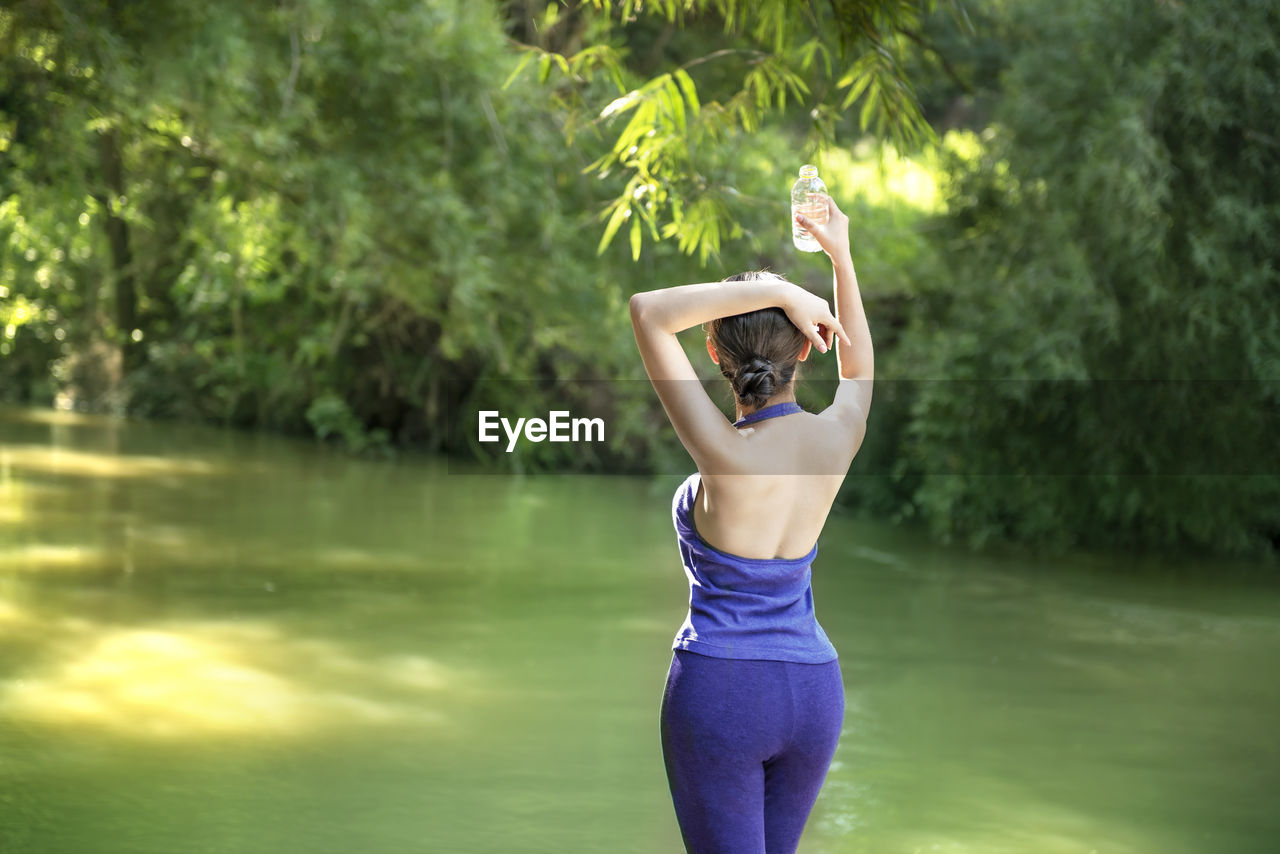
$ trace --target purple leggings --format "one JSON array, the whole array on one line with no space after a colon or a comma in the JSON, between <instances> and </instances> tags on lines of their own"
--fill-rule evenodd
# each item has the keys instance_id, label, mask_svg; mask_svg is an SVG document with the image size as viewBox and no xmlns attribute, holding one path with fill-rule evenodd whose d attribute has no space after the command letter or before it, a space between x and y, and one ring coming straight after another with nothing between
<instances>
[{"instance_id":1,"label":"purple leggings","mask_svg":"<svg viewBox=\"0 0 1280 854\"><path fill-rule=\"evenodd\" d=\"M715 658L683 650L674 650L660 711L662 748L673 801L686 850L692 854L793 854L822 785L840 737L845 701L839 660L819 664Z\"/></svg>"}]
</instances>

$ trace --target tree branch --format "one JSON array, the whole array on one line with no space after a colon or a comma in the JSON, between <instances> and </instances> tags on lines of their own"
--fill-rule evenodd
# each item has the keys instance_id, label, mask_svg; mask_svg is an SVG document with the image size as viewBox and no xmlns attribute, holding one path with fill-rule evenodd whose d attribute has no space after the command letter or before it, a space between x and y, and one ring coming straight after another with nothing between
<instances>
[{"instance_id":1,"label":"tree branch","mask_svg":"<svg viewBox=\"0 0 1280 854\"><path fill-rule=\"evenodd\" d=\"M900 32L923 49L929 51L937 58L948 77L967 94L973 94L973 88L971 84L963 80L951 63L936 47L926 41L919 32L903 27Z\"/></svg>"}]
</instances>

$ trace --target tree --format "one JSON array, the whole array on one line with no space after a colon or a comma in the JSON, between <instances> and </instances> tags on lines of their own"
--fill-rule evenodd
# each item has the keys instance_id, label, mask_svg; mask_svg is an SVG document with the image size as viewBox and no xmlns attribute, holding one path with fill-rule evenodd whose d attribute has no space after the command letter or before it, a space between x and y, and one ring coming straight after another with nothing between
<instances>
[{"instance_id":1,"label":"tree","mask_svg":"<svg viewBox=\"0 0 1280 854\"><path fill-rule=\"evenodd\" d=\"M615 196L604 210L600 252L626 224L633 258L638 258L644 239L674 238L683 252L698 253L703 262L729 238L742 235L736 203L741 193L710 151L736 133L753 133L768 121L796 120L808 126L810 152L835 140L844 112L857 105L859 128L909 149L934 138L903 68L909 56L931 47L921 32L922 19L936 7L936 0L831 0L826 4L768 0L582 0L572 5L528 2L507 4L512 30L524 53L519 69L537 66L539 80L549 82L551 102L560 110L566 137L573 143L585 134L596 155L588 170L605 180L617 172ZM673 35L688 31L701 32L702 39L673 44ZM946 0L954 16L967 23L958 0Z\"/></svg>"},{"instance_id":2,"label":"tree","mask_svg":"<svg viewBox=\"0 0 1280 854\"><path fill-rule=\"evenodd\" d=\"M367 429L443 445L448 407L481 376L526 374L557 355L568 372L587 349L570 326L616 302L616 281L578 260L589 256L574 196L588 209L598 201L553 126L531 107L521 88L496 95L513 64L491 6L453 0L377 0L301 3L286 8L247 2L208 7L179 3L59 3L29 0L0 12L0 165L1 327L12 330L3 370L73 385L76 367L98 363L92 342L106 338L129 354L122 370L132 412L202 417L295 430L333 428L357 442Z\"/></svg>"},{"instance_id":3,"label":"tree","mask_svg":"<svg viewBox=\"0 0 1280 854\"><path fill-rule=\"evenodd\" d=\"M1280 126L1279 11L1270 3L1149 4L1090 1L1076 4L1035 3L1013 21L1021 46L1003 80L1003 100L987 133L953 149L947 214L936 231L940 257L895 364L898 376L950 380L916 384L902 451L911 475L908 501L942 536L1009 537L1037 542L1173 547L1242 554L1272 554L1280 540L1280 459L1274 437L1280 424L1280 276L1273 257L1280 232L1280 147L1271 129Z\"/></svg>"}]
</instances>

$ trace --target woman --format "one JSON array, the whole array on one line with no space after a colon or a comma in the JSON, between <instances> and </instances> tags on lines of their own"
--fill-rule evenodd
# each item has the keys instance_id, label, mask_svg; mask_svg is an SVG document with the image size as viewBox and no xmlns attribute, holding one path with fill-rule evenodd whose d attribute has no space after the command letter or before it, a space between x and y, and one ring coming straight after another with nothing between
<instances>
[{"instance_id":1,"label":"woman","mask_svg":"<svg viewBox=\"0 0 1280 854\"><path fill-rule=\"evenodd\" d=\"M719 283L695 284L636 294L630 303L633 326L645 368L677 434L698 468L675 493L673 516L690 591L690 612L677 635L660 711L663 757L685 848L693 854L781 854L794 851L831 762L842 727L844 696L838 656L814 614L810 575L818 538L840 485L864 437L871 392L873 351L849 250L847 217L830 201L828 223L819 226L801 215L795 221L813 234L834 265L835 317L824 300L770 273L744 274ZM805 413L794 401L795 370L815 346L824 354L836 341L840 381L832 404L820 413ZM703 389L675 333L705 323L707 351L734 389L738 419L731 425Z\"/></svg>"}]
</instances>

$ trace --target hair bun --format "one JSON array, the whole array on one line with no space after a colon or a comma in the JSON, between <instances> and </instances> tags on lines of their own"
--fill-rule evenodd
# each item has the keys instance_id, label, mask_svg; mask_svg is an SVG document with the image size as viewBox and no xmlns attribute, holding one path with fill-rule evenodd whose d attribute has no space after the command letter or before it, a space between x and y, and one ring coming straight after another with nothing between
<instances>
[{"instance_id":1,"label":"hair bun","mask_svg":"<svg viewBox=\"0 0 1280 854\"><path fill-rule=\"evenodd\" d=\"M713 357L718 363L722 374L731 384L738 404L747 409L759 408L790 386L795 378L798 360L807 339L780 307L771 307L715 319L703 325L709 341L714 347ZM743 273L725 281L751 281L778 276L766 273Z\"/></svg>"},{"instance_id":2,"label":"hair bun","mask_svg":"<svg viewBox=\"0 0 1280 854\"><path fill-rule=\"evenodd\" d=\"M738 366L733 379L733 385L740 398L762 400L773 395L776 385L776 367L770 359L754 357Z\"/></svg>"}]
</instances>

